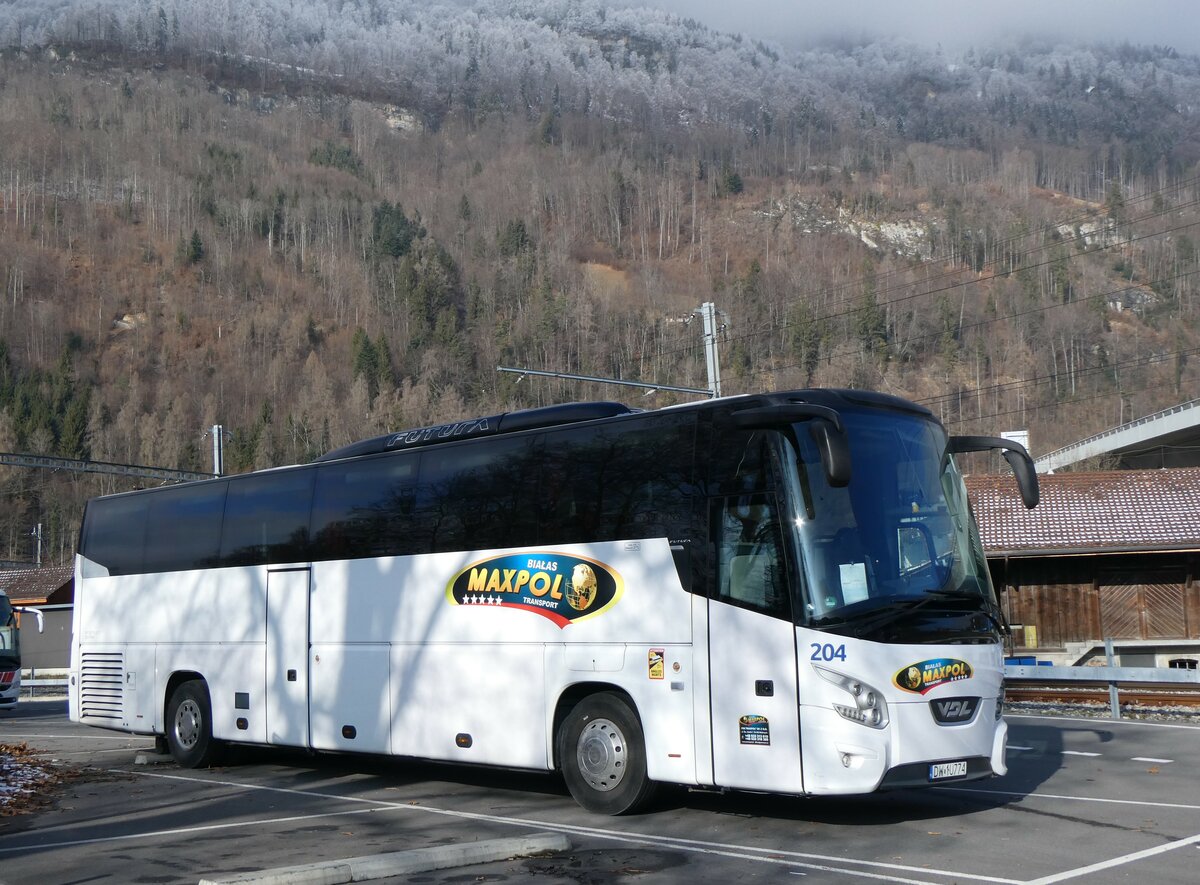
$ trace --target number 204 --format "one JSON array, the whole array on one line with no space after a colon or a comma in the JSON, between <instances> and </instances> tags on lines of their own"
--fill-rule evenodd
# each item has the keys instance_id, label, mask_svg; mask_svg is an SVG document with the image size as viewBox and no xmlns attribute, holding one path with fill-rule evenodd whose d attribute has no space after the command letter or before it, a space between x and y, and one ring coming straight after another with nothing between
<instances>
[{"instance_id":1,"label":"number 204","mask_svg":"<svg viewBox=\"0 0 1200 885\"><path fill-rule=\"evenodd\" d=\"M815 661L833 661L835 660L846 661L846 649L844 644L835 646L831 644L811 643L810 646L812 650L810 660Z\"/></svg>"}]
</instances>

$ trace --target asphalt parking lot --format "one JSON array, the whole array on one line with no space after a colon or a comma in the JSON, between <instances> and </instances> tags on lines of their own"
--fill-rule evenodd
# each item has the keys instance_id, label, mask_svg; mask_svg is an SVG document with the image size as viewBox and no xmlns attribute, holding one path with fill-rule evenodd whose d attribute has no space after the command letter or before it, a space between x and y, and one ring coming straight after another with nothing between
<instances>
[{"instance_id":1,"label":"asphalt parking lot","mask_svg":"<svg viewBox=\"0 0 1200 885\"><path fill-rule=\"evenodd\" d=\"M549 833L566 835L571 847L546 856L522 857L379 880L434 883L534 881L538 883L792 881L986 882L1037 885L1066 881L1192 883L1200 856L1200 793L1197 788L1200 728L1190 725L1012 717L1008 776L988 781L847 799L803 799L745 794L712 795L668 789L649 812L621 818L596 817L575 806L556 776L444 766L394 759L244 749L222 769L181 770L172 763L134 764L153 741L74 725L65 717L65 701L28 701L0 715L0 743L25 743L43 758L86 770L79 779L65 782L50 803L32 813L0 818L0 884L108 883L196 883L205 878L436 846L452 851L471 843Z\"/></svg>"}]
</instances>

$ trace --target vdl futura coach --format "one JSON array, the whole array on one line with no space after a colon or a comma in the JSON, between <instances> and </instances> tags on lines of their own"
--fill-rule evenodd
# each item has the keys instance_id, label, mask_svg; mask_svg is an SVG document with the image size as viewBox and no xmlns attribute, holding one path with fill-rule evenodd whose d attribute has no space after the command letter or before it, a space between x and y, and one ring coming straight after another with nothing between
<instances>
[{"instance_id":1,"label":"vdl futura coach","mask_svg":"<svg viewBox=\"0 0 1200 885\"><path fill-rule=\"evenodd\" d=\"M622 813L639 806L657 782L793 794L852 794L1004 774L1007 729L1002 717L1002 619L954 454L994 448L1005 450L1027 507L1037 504L1037 483L1028 454L1016 443L988 437L951 437L928 410L898 398L863 391L806 390L722 399L646 412L603 401L540 408L387 435L332 452L311 464L99 498L87 504L79 544L70 686L72 721L161 737L182 766L206 766L226 741L382 754L561 772L575 800L593 812Z\"/></svg>"}]
</instances>

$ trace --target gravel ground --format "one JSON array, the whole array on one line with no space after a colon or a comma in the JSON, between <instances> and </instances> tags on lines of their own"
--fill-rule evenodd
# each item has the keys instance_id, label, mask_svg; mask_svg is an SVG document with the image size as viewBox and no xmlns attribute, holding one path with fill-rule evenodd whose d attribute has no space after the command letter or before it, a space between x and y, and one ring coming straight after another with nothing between
<instances>
[{"instance_id":1,"label":"gravel ground","mask_svg":"<svg viewBox=\"0 0 1200 885\"><path fill-rule=\"evenodd\" d=\"M1021 701L1005 703L1005 714L1057 716L1073 716L1108 719L1112 718L1109 705L1105 702L1041 703ZM1154 721L1175 722L1200 726L1200 708L1169 705L1160 706L1134 705L1121 703L1121 718L1133 721Z\"/></svg>"}]
</instances>

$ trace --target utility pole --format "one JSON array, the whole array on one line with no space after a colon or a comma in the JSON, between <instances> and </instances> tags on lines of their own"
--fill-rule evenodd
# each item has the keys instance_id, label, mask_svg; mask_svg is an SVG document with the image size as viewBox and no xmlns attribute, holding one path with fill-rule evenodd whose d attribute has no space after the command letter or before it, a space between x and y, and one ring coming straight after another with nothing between
<instances>
[{"instance_id":1,"label":"utility pole","mask_svg":"<svg viewBox=\"0 0 1200 885\"><path fill-rule=\"evenodd\" d=\"M211 427L213 450L213 472L215 476L223 476L223 449L224 433L222 425L216 424Z\"/></svg>"},{"instance_id":2,"label":"utility pole","mask_svg":"<svg viewBox=\"0 0 1200 885\"><path fill-rule=\"evenodd\" d=\"M36 566L41 569L42 563L42 530L43 526L42 523L38 523L35 530L31 533L36 541Z\"/></svg>"},{"instance_id":3,"label":"utility pole","mask_svg":"<svg viewBox=\"0 0 1200 885\"><path fill-rule=\"evenodd\" d=\"M721 397L721 390L719 356L717 348L717 335L718 331L717 320L718 311L713 302L704 302L701 307L693 312L702 316L704 327L704 338L710 394L713 398Z\"/></svg>"}]
</instances>

